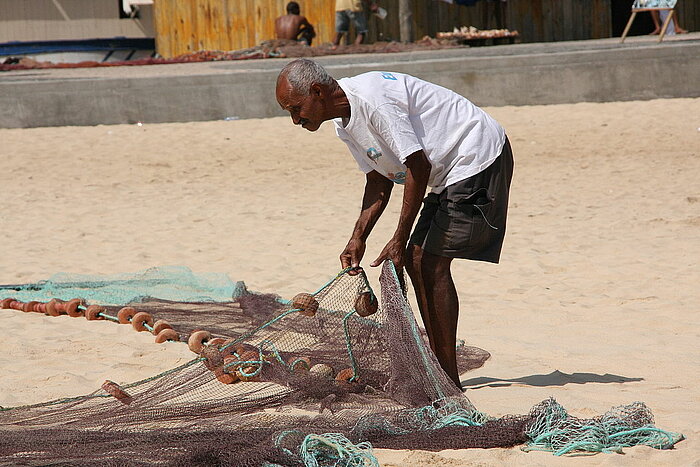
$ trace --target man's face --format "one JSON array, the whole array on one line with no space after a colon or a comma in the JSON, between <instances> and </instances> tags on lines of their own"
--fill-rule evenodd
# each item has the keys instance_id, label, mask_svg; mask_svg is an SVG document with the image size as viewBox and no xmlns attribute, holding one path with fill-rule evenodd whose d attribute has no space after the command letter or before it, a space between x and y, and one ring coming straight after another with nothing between
<instances>
[{"instance_id":1,"label":"man's face","mask_svg":"<svg viewBox=\"0 0 700 467\"><path fill-rule=\"evenodd\" d=\"M276 95L278 102L283 109L288 111L295 125L299 125L307 130L312 132L316 131L325 120L324 115L324 108L323 101L320 94L320 90L316 87L312 88L311 92L308 96L303 96L294 91L285 77L281 79L276 90Z\"/></svg>"}]
</instances>

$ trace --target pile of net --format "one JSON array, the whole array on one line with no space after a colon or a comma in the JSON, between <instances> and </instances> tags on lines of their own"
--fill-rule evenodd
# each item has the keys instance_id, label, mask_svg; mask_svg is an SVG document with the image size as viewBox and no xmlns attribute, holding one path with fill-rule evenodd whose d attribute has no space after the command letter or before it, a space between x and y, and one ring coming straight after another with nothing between
<instances>
[{"instance_id":1,"label":"pile of net","mask_svg":"<svg viewBox=\"0 0 700 467\"><path fill-rule=\"evenodd\" d=\"M202 328L219 338L217 344L203 345L200 354L186 364L141 381L100 389L92 394L28 406L0 409L0 463L7 465L49 465L314 466L378 466L372 448L440 450L524 445L524 449L548 450L558 454L611 451L642 443L660 449L671 448L683 436L655 428L650 410L640 402L617 408L599 417L585 420L568 415L554 400L545 400L525 415L492 418L477 410L440 368L406 300L393 265L387 261L380 276L381 297L376 297L365 276L343 271L318 291L287 301L275 295L248 292L242 284L210 277L214 285L178 270L146 272L142 277L98 282L57 277L47 282L1 290L3 296L21 299L73 298L78 291L88 301L98 302L112 313L127 303L160 319L167 319L184 338ZM458 351L460 371L481 366L489 353L462 345ZM160 288L160 299L148 292Z\"/></svg>"}]
</instances>

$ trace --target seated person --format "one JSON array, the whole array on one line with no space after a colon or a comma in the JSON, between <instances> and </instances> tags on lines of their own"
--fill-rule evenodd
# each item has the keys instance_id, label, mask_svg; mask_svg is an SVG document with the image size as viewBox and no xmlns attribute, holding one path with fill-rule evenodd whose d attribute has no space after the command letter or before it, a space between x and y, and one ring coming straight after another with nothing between
<instances>
[{"instance_id":1,"label":"seated person","mask_svg":"<svg viewBox=\"0 0 700 467\"><path fill-rule=\"evenodd\" d=\"M665 16L661 18L660 12L656 10L652 10L651 12L652 19L655 27L654 31L649 34L652 35L656 35L660 34L663 21L665 21ZM682 28L679 24L678 19L678 15L674 14L673 18L671 20L672 29L675 34L685 34L689 32ZM670 34L670 31L667 31L667 34ZM670 13L666 12L666 16Z\"/></svg>"},{"instance_id":2,"label":"seated person","mask_svg":"<svg viewBox=\"0 0 700 467\"><path fill-rule=\"evenodd\" d=\"M294 1L290 1L286 7L287 14L279 17L275 21L275 32L278 39L282 39L295 40L310 46L313 39L316 35L313 27L304 16L300 16L300 8L298 3Z\"/></svg>"}]
</instances>

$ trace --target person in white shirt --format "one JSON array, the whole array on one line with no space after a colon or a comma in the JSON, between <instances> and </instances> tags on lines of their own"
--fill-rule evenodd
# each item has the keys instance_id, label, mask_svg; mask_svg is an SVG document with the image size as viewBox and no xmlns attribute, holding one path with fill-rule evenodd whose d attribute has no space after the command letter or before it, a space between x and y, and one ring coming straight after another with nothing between
<instances>
[{"instance_id":1,"label":"person in white shirt","mask_svg":"<svg viewBox=\"0 0 700 467\"><path fill-rule=\"evenodd\" d=\"M279 74L276 89L278 103L289 112L294 123L315 132L324 121L333 120L338 137L345 142L366 178L361 211L350 239L340 257L342 267L360 268L368 236L387 205L394 184L404 184L403 202L396 231L379 255L370 265L375 267L390 259L400 274L405 265L414 286L417 300L431 347L448 376L461 388L456 361L456 337L459 303L450 268L454 257L498 263L505 233L509 192L513 168L513 157L509 142L502 127L484 111L453 91L405 74L376 71L338 80L333 79L324 68L312 60L298 59L287 64ZM411 230L423 201L423 208L411 235ZM427 187L432 189L423 200Z\"/></svg>"}]
</instances>

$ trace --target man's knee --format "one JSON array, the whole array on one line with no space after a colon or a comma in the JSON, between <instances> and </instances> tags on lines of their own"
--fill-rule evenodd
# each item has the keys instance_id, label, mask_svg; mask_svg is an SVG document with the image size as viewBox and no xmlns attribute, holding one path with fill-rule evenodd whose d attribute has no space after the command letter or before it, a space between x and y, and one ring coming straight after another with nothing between
<instances>
[{"instance_id":1,"label":"man's knee","mask_svg":"<svg viewBox=\"0 0 700 467\"><path fill-rule=\"evenodd\" d=\"M450 268L453 258L435 255L424 251L421 256L420 267L421 275L427 280L433 279L438 280L450 276Z\"/></svg>"}]
</instances>

